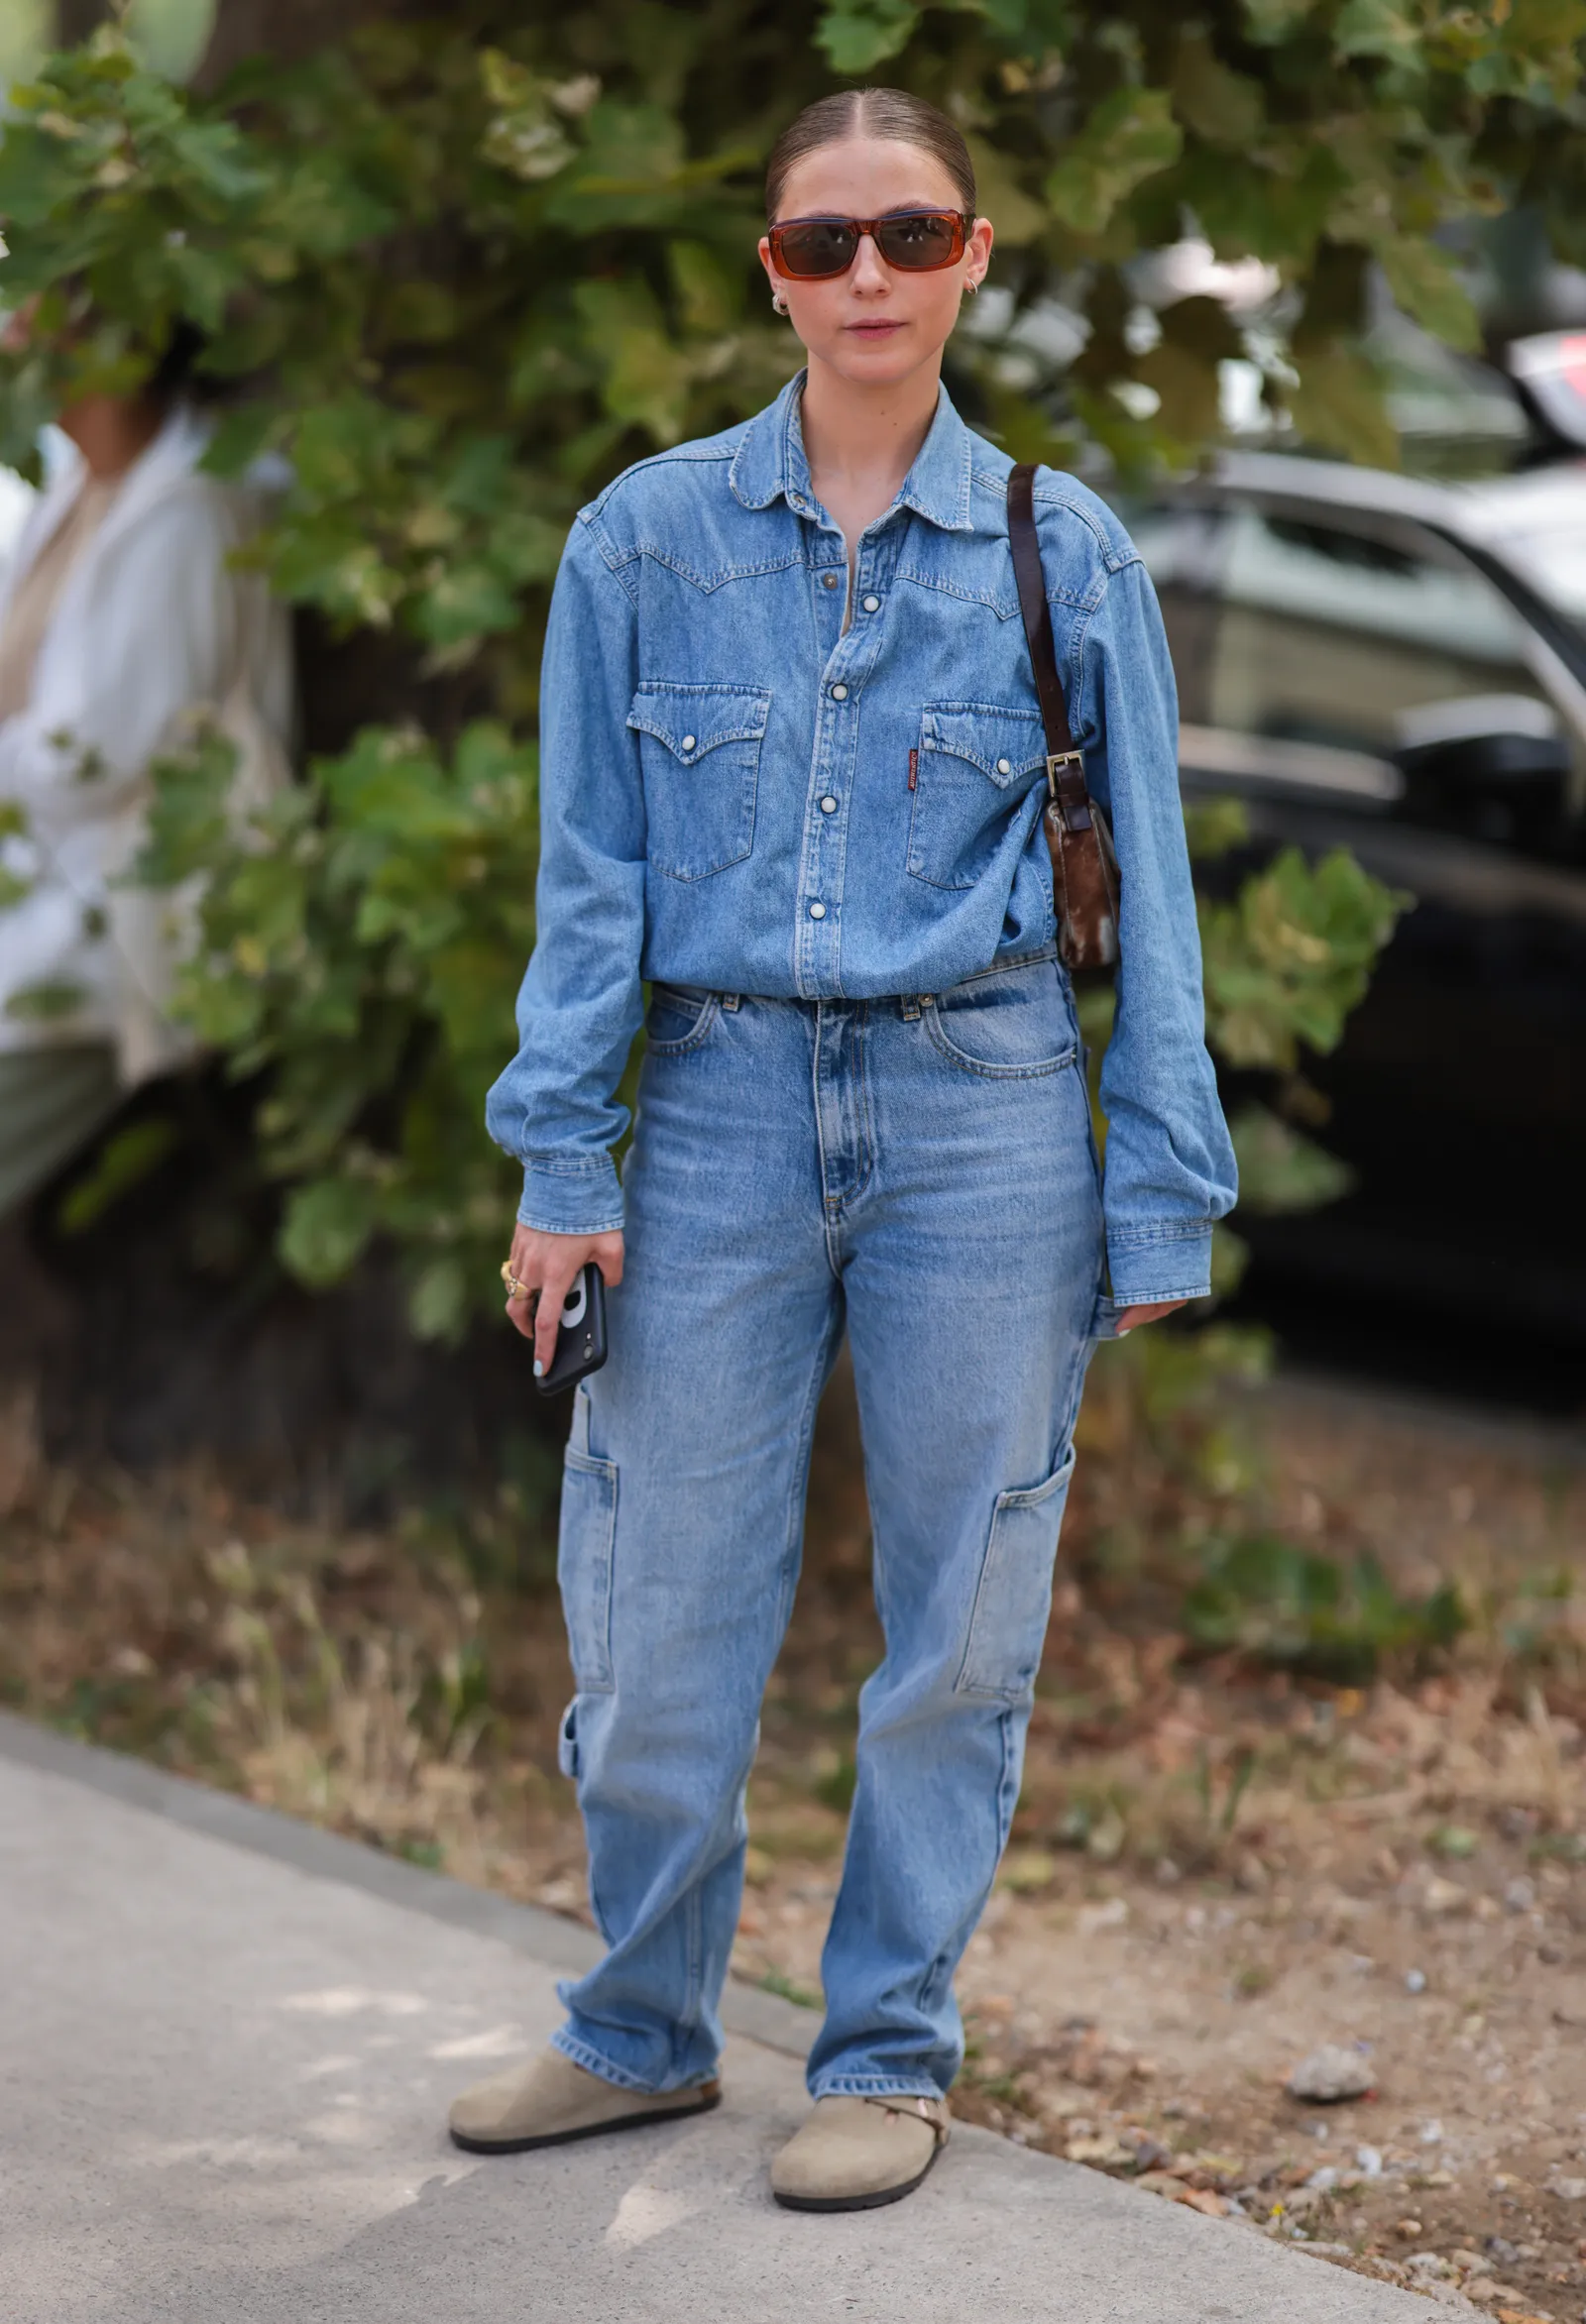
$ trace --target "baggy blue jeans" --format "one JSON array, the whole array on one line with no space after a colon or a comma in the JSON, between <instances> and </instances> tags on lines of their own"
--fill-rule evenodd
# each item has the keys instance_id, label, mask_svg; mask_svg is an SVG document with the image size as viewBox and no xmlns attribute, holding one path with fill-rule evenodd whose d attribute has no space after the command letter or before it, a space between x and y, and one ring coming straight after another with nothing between
<instances>
[{"instance_id":1,"label":"baggy blue jeans","mask_svg":"<svg viewBox=\"0 0 1586 2324\"><path fill-rule=\"evenodd\" d=\"M564 1484L559 1569L577 1689L562 1735L588 1832L593 1913L610 1949L595 1970L563 1987L565 2055L619 2085L653 2092L711 2077L722 2042L718 2005L739 1913L746 1835L744 1800L764 1691L794 1599L814 1414L846 1326L850 1341L872 1520L874 1587L886 1653L860 1694L855 1790L843 1874L822 1963L827 2016L808 2064L811 2093L940 2095L963 2062L953 1975L990 1891L1016 1803L1085 1365L1106 1312L1099 1180L1072 992L1050 951L937 995L862 1003L776 1001L657 987L626 1179L626 1277L611 1303L611 1360L577 1393Z\"/></svg>"}]
</instances>

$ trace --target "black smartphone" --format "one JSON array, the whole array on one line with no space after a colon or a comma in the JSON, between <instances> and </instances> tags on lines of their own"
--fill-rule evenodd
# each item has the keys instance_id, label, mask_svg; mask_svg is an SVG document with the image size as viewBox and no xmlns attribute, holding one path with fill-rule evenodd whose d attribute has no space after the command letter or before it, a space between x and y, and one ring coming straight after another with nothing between
<instances>
[{"instance_id":1,"label":"black smartphone","mask_svg":"<svg viewBox=\"0 0 1586 2324\"><path fill-rule=\"evenodd\" d=\"M579 1272L565 1299L553 1358L545 1373L534 1382L540 1395L551 1396L566 1391L606 1363L608 1351L605 1280L597 1264L589 1263Z\"/></svg>"}]
</instances>

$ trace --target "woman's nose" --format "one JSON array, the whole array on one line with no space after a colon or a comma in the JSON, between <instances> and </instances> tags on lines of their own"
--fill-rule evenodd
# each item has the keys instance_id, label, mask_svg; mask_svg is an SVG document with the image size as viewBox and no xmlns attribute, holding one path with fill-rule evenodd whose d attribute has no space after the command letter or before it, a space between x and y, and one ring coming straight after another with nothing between
<instances>
[{"instance_id":1,"label":"woman's nose","mask_svg":"<svg viewBox=\"0 0 1586 2324\"><path fill-rule=\"evenodd\" d=\"M861 237L852 265L851 278L855 286L868 291L890 288L889 271L880 255L872 236L866 234Z\"/></svg>"}]
</instances>

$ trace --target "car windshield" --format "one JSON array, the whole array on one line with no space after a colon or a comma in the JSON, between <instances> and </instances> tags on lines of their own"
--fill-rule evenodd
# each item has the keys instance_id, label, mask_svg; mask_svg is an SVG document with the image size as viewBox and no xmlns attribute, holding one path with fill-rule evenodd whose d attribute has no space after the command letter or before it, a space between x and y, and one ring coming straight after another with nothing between
<instances>
[{"instance_id":1,"label":"car windshield","mask_svg":"<svg viewBox=\"0 0 1586 2324\"><path fill-rule=\"evenodd\" d=\"M1578 529L1561 527L1509 535L1499 543L1508 562L1551 605L1581 628L1586 629L1586 507L1583 511Z\"/></svg>"},{"instance_id":2,"label":"car windshield","mask_svg":"<svg viewBox=\"0 0 1586 2324\"><path fill-rule=\"evenodd\" d=\"M1474 537L1498 553L1514 572L1577 627L1586 630L1586 460L1555 461L1469 486L1467 506L1475 520Z\"/></svg>"}]
</instances>

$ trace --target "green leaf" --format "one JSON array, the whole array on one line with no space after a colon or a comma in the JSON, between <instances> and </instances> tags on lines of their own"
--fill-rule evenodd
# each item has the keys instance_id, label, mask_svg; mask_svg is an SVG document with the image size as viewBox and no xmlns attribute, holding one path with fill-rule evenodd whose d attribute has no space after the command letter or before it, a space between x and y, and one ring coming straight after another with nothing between
<instances>
[{"instance_id":1,"label":"green leaf","mask_svg":"<svg viewBox=\"0 0 1586 2324\"><path fill-rule=\"evenodd\" d=\"M556 175L573 161L579 149L553 107L553 90L546 82L498 49L486 48L480 58L481 79L493 110L482 141L482 150L492 163L532 184Z\"/></svg>"},{"instance_id":2,"label":"green leaf","mask_svg":"<svg viewBox=\"0 0 1586 2324\"><path fill-rule=\"evenodd\" d=\"M1264 1106L1250 1102L1229 1119L1238 1166L1240 1212L1272 1215L1302 1212L1329 1204L1350 1190L1354 1180L1348 1167Z\"/></svg>"},{"instance_id":3,"label":"green leaf","mask_svg":"<svg viewBox=\"0 0 1586 2324\"><path fill-rule=\"evenodd\" d=\"M1212 859L1245 842L1250 834L1249 813L1244 801L1235 798L1217 798L1208 800L1185 801L1184 808L1187 841L1191 858L1197 861Z\"/></svg>"},{"instance_id":4,"label":"green leaf","mask_svg":"<svg viewBox=\"0 0 1586 2324\"><path fill-rule=\"evenodd\" d=\"M162 1116L133 1123L109 1136L99 1150L90 1168L69 1185L57 1208L57 1220L61 1232L70 1237L88 1231L130 1189L144 1180L176 1146L180 1135L174 1122Z\"/></svg>"},{"instance_id":5,"label":"green leaf","mask_svg":"<svg viewBox=\"0 0 1586 2324\"><path fill-rule=\"evenodd\" d=\"M1471 297L1450 255L1421 237L1406 235L1377 243L1374 249L1396 302L1424 328L1454 348L1469 352L1480 348L1482 337L1480 323Z\"/></svg>"},{"instance_id":6,"label":"green leaf","mask_svg":"<svg viewBox=\"0 0 1586 2324\"><path fill-rule=\"evenodd\" d=\"M1075 139L1045 183L1048 201L1059 219L1084 233L1099 233L1107 224L1116 208L1150 177L1173 166L1183 149L1183 131L1172 116L1171 99L1165 89L1127 88L1116 91L1094 109L1078 138Z\"/></svg>"},{"instance_id":7,"label":"green leaf","mask_svg":"<svg viewBox=\"0 0 1586 2324\"><path fill-rule=\"evenodd\" d=\"M1265 112L1260 82L1227 66L1215 54L1205 31L1197 27L1188 29L1181 34L1173 75L1172 96L1175 113L1198 136L1215 145L1238 149L1247 145L1260 133Z\"/></svg>"},{"instance_id":8,"label":"green leaf","mask_svg":"<svg viewBox=\"0 0 1586 2324\"><path fill-rule=\"evenodd\" d=\"M981 213L993 219L998 246L1021 249L1039 240L1048 228L1046 208L1022 188L1017 171L993 144L977 137L966 138L975 173L978 205Z\"/></svg>"},{"instance_id":9,"label":"green leaf","mask_svg":"<svg viewBox=\"0 0 1586 2324\"><path fill-rule=\"evenodd\" d=\"M1317 0L1242 0L1242 11L1251 39L1259 44L1276 47L1291 38L1313 11Z\"/></svg>"},{"instance_id":10,"label":"green leaf","mask_svg":"<svg viewBox=\"0 0 1586 2324\"><path fill-rule=\"evenodd\" d=\"M835 72L847 76L860 76L883 60L900 53L907 46L920 22L920 9L910 0L827 0L815 37Z\"/></svg>"},{"instance_id":11,"label":"green leaf","mask_svg":"<svg viewBox=\"0 0 1586 2324\"><path fill-rule=\"evenodd\" d=\"M1364 995L1372 965L1410 899L1379 882L1340 848L1313 866L1293 846L1247 880L1234 903L1200 908L1208 1038L1216 1051L1234 1066L1294 1070L1301 1044L1321 1054L1337 1047L1348 1015Z\"/></svg>"},{"instance_id":12,"label":"green leaf","mask_svg":"<svg viewBox=\"0 0 1586 2324\"><path fill-rule=\"evenodd\" d=\"M1384 401L1384 385L1375 367L1354 348L1337 345L1306 350L1301 360L1299 384L1288 392L1288 405L1303 442L1381 468L1397 468L1400 463L1399 441Z\"/></svg>"},{"instance_id":13,"label":"green leaf","mask_svg":"<svg viewBox=\"0 0 1586 2324\"><path fill-rule=\"evenodd\" d=\"M674 443L682 436L691 372L688 356L669 340L652 296L643 282L631 277L622 282L585 282L574 295L585 325L586 342L604 372L603 402L613 417L643 427L658 445Z\"/></svg>"},{"instance_id":14,"label":"green leaf","mask_svg":"<svg viewBox=\"0 0 1586 2324\"><path fill-rule=\"evenodd\" d=\"M1395 0L1346 0L1333 25L1333 46L1341 56L1376 56L1402 65L1415 66L1421 62L1423 37L1417 25Z\"/></svg>"},{"instance_id":15,"label":"green leaf","mask_svg":"<svg viewBox=\"0 0 1586 2324\"><path fill-rule=\"evenodd\" d=\"M279 1239L280 1256L290 1273L311 1288L323 1289L345 1277L365 1251L376 1226L377 1200L373 1185L343 1177L313 1179L291 1190Z\"/></svg>"},{"instance_id":16,"label":"green leaf","mask_svg":"<svg viewBox=\"0 0 1586 2324\"><path fill-rule=\"evenodd\" d=\"M440 1340L455 1343L462 1335L470 1318L471 1304L468 1278L461 1262L449 1255L428 1264L416 1277L408 1299L409 1320L415 1336L421 1340Z\"/></svg>"},{"instance_id":17,"label":"green leaf","mask_svg":"<svg viewBox=\"0 0 1586 2324\"><path fill-rule=\"evenodd\" d=\"M1422 1599L1400 1596L1373 1557L1364 1554L1348 1566L1273 1535L1257 1535L1209 1544L1201 1576L1187 1595L1183 1611L1186 1629L1194 1642L1213 1651L1238 1650L1278 1666L1290 1666L1337 1684L1361 1684L1372 1679L1384 1657L1408 1658L1412 1663L1454 1642L1469 1621L1457 1589L1449 1585Z\"/></svg>"}]
</instances>

